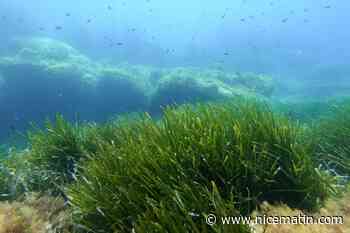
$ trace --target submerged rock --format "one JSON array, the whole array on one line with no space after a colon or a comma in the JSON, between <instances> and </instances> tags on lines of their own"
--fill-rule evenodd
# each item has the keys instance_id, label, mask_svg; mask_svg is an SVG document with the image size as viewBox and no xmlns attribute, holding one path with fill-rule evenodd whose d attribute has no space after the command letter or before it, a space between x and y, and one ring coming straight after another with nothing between
<instances>
[{"instance_id":1,"label":"submerged rock","mask_svg":"<svg viewBox=\"0 0 350 233\"><path fill-rule=\"evenodd\" d=\"M156 89L152 97L152 106L157 107L175 103L180 104L187 102L221 100L238 96L253 97L261 96L268 97L272 94L273 90L272 79L266 76L251 74L241 74L231 73L215 70L211 70L191 68L177 68L173 69L163 70L162 74L157 73L158 81L155 83Z\"/></svg>"},{"instance_id":2,"label":"submerged rock","mask_svg":"<svg viewBox=\"0 0 350 233\"><path fill-rule=\"evenodd\" d=\"M223 93L219 93L219 86L213 82L207 82L204 80L196 79L191 77L183 76L178 76L170 74L163 77L159 83L155 93L152 97L152 106L156 108L160 106L165 106L171 104L182 104L187 102L216 100L224 97Z\"/></svg>"},{"instance_id":3,"label":"submerged rock","mask_svg":"<svg viewBox=\"0 0 350 233\"><path fill-rule=\"evenodd\" d=\"M109 68L103 65L92 61L72 47L62 42L46 38L31 38L33 39L18 40L18 48L14 56L8 57L0 58L0 73L2 77L1 93L1 110L4 114L0 117L1 120L9 125L19 124L18 120L22 119L27 122L32 121L40 122L47 117L53 116L58 112L62 113L68 118L75 118L77 113L83 115L85 119L96 119L96 115L101 119L106 119L110 113L120 113L124 111L137 111L136 105L145 102L143 91L138 89L134 81L129 80L130 77L124 75L124 82L116 81L111 82L109 75L105 75L109 72ZM130 94L135 95L135 99L141 99L143 100L134 104L130 104ZM113 112L101 111L104 109L111 109L114 108ZM115 73L113 77L120 76ZM110 88L114 88L113 92Z\"/></svg>"},{"instance_id":4,"label":"submerged rock","mask_svg":"<svg viewBox=\"0 0 350 233\"><path fill-rule=\"evenodd\" d=\"M99 77L99 81L97 82L95 99L94 101L96 105L98 113L106 116L123 112L127 112L141 110L145 110L147 105L147 98L143 89L141 85L137 82L138 80L134 77L122 72L122 71L115 68L113 69L106 69L102 70Z\"/></svg>"},{"instance_id":5,"label":"submerged rock","mask_svg":"<svg viewBox=\"0 0 350 233\"><path fill-rule=\"evenodd\" d=\"M1 113L0 120L9 127L15 124L19 128L31 121L41 122L46 117L54 116L56 112L60 112L68 119L75 119L77 113L85 119L90 120L105 120L112 115L126 112L153 110L158 111L160 106L175 103L179 104L187 102L220 100L237 96L262 96L267 97L273 92L273 84L270 78L262 75L233 73L210 69L202 69L189 67L169 68L162 68L124 63L116 65L93 61L66 43L48 38L17 39L17 48L13 56L0 58L0 93Z\"/></svg>"},{"instance_id":6,"label":"submerged rock","mask_svg":"<svg viewBox=\"0 0 350 233\"><path fill-rule=\"evenodd\" d=\"M18 48L14 56L2 58L0 60L0 66L1 70L22 65L27 65L27 67L34 67L41 70L43 72L47 72L48 75L70 75L79 78L88 76L93 77L97 75L98 71L98 65L72 47L65 43L48 38L31 38L29 39L17 40Z\"/></svg>"}]
</instances>

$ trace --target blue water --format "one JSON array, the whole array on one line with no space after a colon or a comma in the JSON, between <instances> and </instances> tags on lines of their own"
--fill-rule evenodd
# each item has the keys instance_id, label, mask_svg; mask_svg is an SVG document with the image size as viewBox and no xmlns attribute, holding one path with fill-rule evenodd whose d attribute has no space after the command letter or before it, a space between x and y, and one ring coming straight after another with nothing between
<instances>
[{"instance_id":1,"label":"blue water","mask_svg":"<svg viewBox=\"0 0 350 233\"><path fill-rule=\"evenodd\" d=\"M63 42L73 47L94 61L117 64L122 63L147 65L160 68L183 67L196 67L217 69L229 72L249 72L269 74L279 86L274 94L281 99L291 96L305 96L309 94L314 98L320 98L337 93L346 93L350 88L350 31L348 27L350 20L350 2L332 0L325 1L249 0L236 1L222 0L215 1L195 0L180 0L176 1L148 0L107 1L67 0L54 1L40 0L25 1L21 0L1 0L0 5L0 57L12 56L19 46L14 42L19 39L36 37L49 38ZM81 107L79 97L63 99L59 102L46 101L46 105L35 106L26 103L38 92L27 93L20 86L36 85L30 81L35 75L19 69L28 79L28 83L19 83L11 92L12 99L2 100L9 86L3 85L0 93L1 138L7 138L14 131L20 131L28 127L30 121L41 122L47 117L63 110L69 119L75 119L79 111L84 120L104 120L114 113L115 104L103 101L107 105L102 108L103 116L86 106ZM47 89L55 91L54 86Z\"/></svg>"}]
</instances>

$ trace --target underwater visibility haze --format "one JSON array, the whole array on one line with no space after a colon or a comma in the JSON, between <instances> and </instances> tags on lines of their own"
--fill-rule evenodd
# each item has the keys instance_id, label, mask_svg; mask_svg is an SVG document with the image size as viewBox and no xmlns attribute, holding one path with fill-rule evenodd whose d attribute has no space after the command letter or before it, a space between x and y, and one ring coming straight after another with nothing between
<instances>
[{"instance_id":1,"label":"underwater visibility haze","mask_svg":"<svg viewBox=\"0 0 350 233\"><path fill-rule=\"evenodd\" d=\"M350 4L340 1L235 1L185 1L167 2L155 0L133 1L49 1L38 0L25 4L18 0L0 2L0 32L1 36L0 51L3 58L18 59L14 63L20 67L9 68L2 62L1 74L2 80L1 101L4 102L1 107L3 127L0 134L8 136L8 129L22 130L28 121L41 122L42 118L55 112L71 115L79 112L80 119L98 120L108 118L114 112L108 107L117 108L112 98L122 98L122 95L111 96L107 92L103 101L105 111L93 116L74 106L75 101L80 106L86 105L93 110L96 106L88 100L91 93L86 97L78 94L72 85L80 85L63 82L42 84L32 71L21 66L27 63L41 64L52 58L50 66L59 64L71 66L72 72L82 69L94 69L96 64L108 65L118 68L124 64L123 70L133 76L133 71L139 73L139 77L135 77L137 85L145 86L145 79L157 80L163 78L160 69L193 68L232 73L253 73L273 77L274 94L280 99L291 98L298 99L311 98L316 99L345 94L349 87L348 77L349 71L350 50L349 46L350 32L346 29L349 17ZM13 70L26 75L21 75L24 80L6 80ZM24 84L28 82L35 86L36 81L41 83L46 92L36 91ZM154 82L152 87L146 86L144 91L147 99L158 86ZM71 55L84 56L85 61L67 59ZM65 84L73 93L65 93ZM51 88L61 89L55 93ZM16 86L11 90L10 82ZM126 107L125 111L135 111ZM129 102L127 97L121 101ZM86 63L87 59L95 64ZM27 87L22 90L22 85Z\"/></svg>"},{"instance_id":2,"label":"underwater visibility haze","mask_svg":"<svg viewBox=\"0 0 350 233\"><path fill-rule=\"evenodd\" d=\"M350 171L350 31L350 2L338 0L258 0L186 0L169 1L153 0L59 0L0 0L0 233L28 233L205 232L344 232L350 231L349 181ZM305 213L311 216L340 216L344 224L280 226L265 224L254 226L242 223L229 225L208 223L208 216L216 215L217 221L223 216L294 215Z\"/></svg>"}]
</instances>

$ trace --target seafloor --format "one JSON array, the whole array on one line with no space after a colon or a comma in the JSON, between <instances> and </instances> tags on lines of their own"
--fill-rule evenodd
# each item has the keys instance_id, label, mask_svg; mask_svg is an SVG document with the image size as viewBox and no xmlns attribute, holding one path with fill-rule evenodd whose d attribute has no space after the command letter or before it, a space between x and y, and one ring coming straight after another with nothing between
<instances>
[{"instance_id":1,"label":"seafloor","mask_svg":"<svg viewBox=\"0 0 350 233\"><path fill-rule=\"evenodd\" d=\"M326 101L305 100L288 101L288 95L280 102L274 94L281 86L268 75L188 67L167 68L93 61L65 43L46 38L34 38L19 41L18 49L10 56L0 58L0 103L2 108L0 137L7 145L2 147L0 170L0 233L161 232L272 232L350 232L349 182L350 166L350 100L342 93ZM345 224L277 225L221 224L221 216L296 216L302 213L309 216L341 216ZM21 146L6 139L10 133L15 134L21 132ZM208 224L208 216L216 215L217 224ZM36 122L36 126L29 126L30 121Z\"/></svg>"}]
</instances>

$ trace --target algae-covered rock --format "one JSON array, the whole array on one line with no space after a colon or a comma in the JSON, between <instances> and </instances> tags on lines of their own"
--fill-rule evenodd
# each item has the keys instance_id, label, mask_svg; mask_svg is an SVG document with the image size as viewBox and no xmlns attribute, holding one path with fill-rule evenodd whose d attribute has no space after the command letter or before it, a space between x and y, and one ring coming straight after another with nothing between
<instances>
[{"instance_id":1,"label":"algae-covered rock","mask_svg":"<svg viewBox=\"0 0 350 233\"><path fill-rule=\"evenodd\" d=\"M83 55L77 50L71 46L64 42L48 38L33 37L35 38L23 39L17 40L17 42L19 49L17 53L16 58L22 62L27 62L33 64L55 64L63 62L77 63L81 64L92 65L90 59Z\"/></svg>"},{"instance_id":2,"label":"algae-covered rock","mask_svg":"<svg viewBox=\"0 0 350 233\"><path fill-rule=\"evenodd\" d=\"M196 79L192 77L170 75L165 76L158 84L158 88L152 97L152 106L154 107L165 106L171 104L182 104L187 102L202 101L208 101L222 98L225 96L219 92L219 86L214 82L208 82L204 80Z\"/></svg>"},{"instance_id":3,"label":"algae-covered rock","mask_svg":"<svg viewBox=\"0 0 350 233\"><path fill-rule=\"evenodd\" d=\"M8 128L14 125L22 127L20 123L34 121L41 122L44 118L52 116L59 112L69 119L75 118L77 113L84 119L96 120L109 118L113 114L143 110L158 111L160 106L177 103L220 100L237 96L269 96L273 89L272 81L269 77L253 74L242 74L212 69L206 69L189 67L169 68L163 68L141 65L133 65L126 62L119 64L105 63L93 61L66 43L52 39L38 37L17 40L17 48L12 56L0 58L0 109L2 113L0 120L5 123Z\"/></svg>"},{"instance_id":4,"label":"algae-covered rock","mask_svg":"<svg viewBox=\"0 0 350 233\"><path fill-rule=\"evenodd\" d=\"M11 125L19 125L18 121L41 121L47 117L52 116L57 112L61 112L73 117L76 112L81 112L85 108L84 103L88 100L90 91L88 86L79 79L80 76L74 73L59 73L49 72L41 66L23 63L13 64L14 65L3 66L0 68L4 78L4 84L1 88L3 105L1 107L4 113L2 117Z\"/></svg>"},{"instance_id":5,"label":"algae-covered rock","mask_svg":"<svg viewBox=\"0 0 350 233\"><path fill-rule=\"evenodd\" d=\"M22 39L16 40L18 47L15 56L0 59L0 68L5 67L11 67L24 64L39 68L51 74L72 74L79 77L87 74L96 75L98 71L98 65L94 63L88 58L72 47L63 42L48 38L30 38L28 39Z\"/></svg>"},{"instance_id":6,"label":"algae-covered rock","mask_svg":"<svg viewBox=\"0 0 350 233\"><path fill-rule=\"evenodd\" d=\"M141 110L145 110L147 105L147 98L142 84L138 83L137 76L131 76L123 71L116 68L109 68L101 71L96 86L96 94L95 101L98 113L103 115L107 115L119 113L124 112L128 112Z\"/></svg>"},{"instance_id":7,"label":"algae-covered rock","mask_svg":"<svg viewBox=\"0 0 350 233\"><path fill-rule=\"evenodd\" d=\"M236 82L243 85L251 91L266 97L270 97L274 91L274 87L272 78L266 75L250 73L242 74L237 72L233 79L233 82Z\"/></svg>"},{"instance_id":8,"label":"algae-covered rock","mask_svg":"<svg viewBox=\"0 0 350 233\"><path fill-rule=\"evenodd\" d=\"M218 100L239 96L254 97L258 96L269 97L273 91L272 79L267 76L252 74L248 74L232 73L215 70L191 68L177 68L173 69L167 69L160 72L154 72L150 78L152 83L157 86L152 98L152 104L153 108L174 103L180 104L187 102Z\"/></svg>"},{"instance_id":9,"label":"algae-covered rock","mask_svg":"<svg viewBox=\"0 0 350 233\"><path fill-rule=\"evenodd\" d=\"M13 56L0 58L0 73L2 77L0 84L1 93L1 109L4 113L0 118L10 125L18 125L18 119L25 119L25 121L40 121L49 116L54 116L58 111L68 118L73 118L78 113L89 119L104 119L109 115L123 111L133 111L144 106L145 101L144 90L139 88L132 75L114 67L104 65L94 62L66 43L48 38L32 38L17 41L19 47Z\"/></svg>"}]
</instances>

